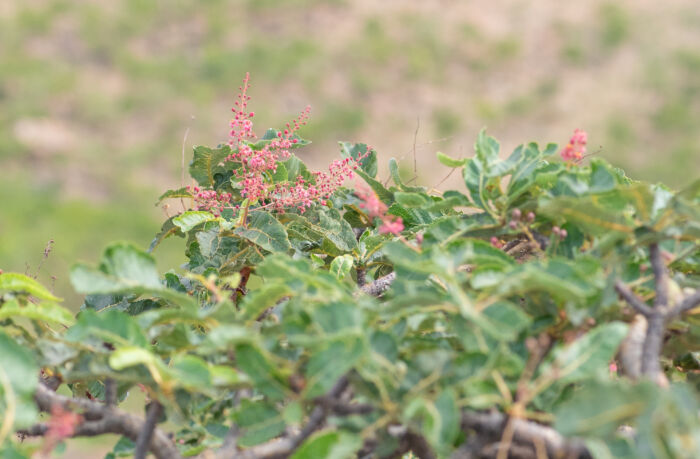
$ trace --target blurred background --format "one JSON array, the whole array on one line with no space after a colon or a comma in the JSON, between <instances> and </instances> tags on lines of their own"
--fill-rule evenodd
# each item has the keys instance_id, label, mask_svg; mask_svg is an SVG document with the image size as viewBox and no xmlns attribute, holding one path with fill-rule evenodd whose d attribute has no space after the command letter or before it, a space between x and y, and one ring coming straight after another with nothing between
<instances>
[{"instance_id":1,"label":"blurred background","mask_svg":"<svg viewBox=\"0 0 700 459\"><path fill-rule=\"evenodd\" d=\"M700 9L695 0L652 0L563 2L559 0L520 1L378 0L122 0L1 0L0 5L0 269L37 274L48 240L55 242L38 275L75 309L81 302L68 283L67 267L79 259L95 264L106 242L126 239L146 248L166 215L154 203L162 191L180 186L183 137L187 164L193 144L215 145L227 138L230 109L245 71L251 72L251 104L258 132L280 125L311 104L313 117L301 134L315 143L297 154L319 169L338 156L337 140L362 141L377 147L384 166L390 157L399 158L408 178L414 171L414 145L420 185L435 186L448 171L435 161L436 150L458 157L471 155L473 142L482 126L500 140L505 154L526 141L566 143L575 127L589 131L589 150L624 168L631 176L680 188L700 173ZM160 247L155 254L162 271L183 262L183 240L175 239ZM455 174L445 186L463 187Z\"/></svg>"}]
</instances>

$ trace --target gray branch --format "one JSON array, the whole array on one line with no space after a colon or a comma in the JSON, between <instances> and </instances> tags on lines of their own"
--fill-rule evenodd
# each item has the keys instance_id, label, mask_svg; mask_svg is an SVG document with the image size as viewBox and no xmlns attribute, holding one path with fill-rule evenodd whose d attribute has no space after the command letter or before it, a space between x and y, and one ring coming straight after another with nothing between
<instances>
[{"instance_id":1,"label":"gray branch","mask_svg":"<svg viewBox=\"0 0 700 459\"><path fill-rule=\"evenodd\" d=\"M376 280L370 283L366 284L361 287L361 291L367 294L374 296L379 296L383 293L388 290L391 285L396 278L396 274L397 273L393 272Z\"/></svg>"},{"instance_id":2,"label":"gray branch","mask_svg":"<svg viewBox=\"0 0 700 459\"><path fill-rule=\"evenodd\" d=\"M514 432L513 443L525 444L534 446L539 443L544 445L547 451L548 457L577 458L588 459L592 458L583 441L576 439L567 439L552 428L522 419L513 419ZM500 441L503 431L508 420L506 415L496 411L488 413L464 411L462 415L462 431L474 431L480 436L488 438L494 441Z\"/></svg>"},{"instance_id":3,"label":"gray branch","mask_svg":"<svg viewBox=\"0 0 700 459\"><path fill-rule=\"evenodd\" d=\"M696 290L695 292L686 297L679 303L669 311L669 315L672 317L676 316L695 308L696 306L700 305L700 290Z\"/></svg>"},{"instance_id":4,"label":"gray branch","mask_svg":"<svg viewBox=\"0 0 700 459\"><path fill-rule=\"evenodd\" d=\"M87 421L83 422L76 427L73 437L96 436L109 433L122 435L136 442L144 429L145 421L137 416L126 413L114 407L90 400L79 398L72 398L57 394L40 383L34 396L39 410L50 413L53 406L58 405L68 410L77 410L82 411ZM153 432L148 449L159 459L178 459L182 457L175 445L164 432L156 428ZM38 424L21 433L36 435L42 435L46 433L46 425Z\"/></svg>"},{"instance_id":5,"label":"gray branch","mask_svg":"<svg viewBox=\"0 0 700 459\"><path fill-rule=\"evenodd\" d=\"M655 290L656 292L654 304L656 308L665 308L668 304L668 274L657 243L652 243L649 247L649 256L655 281Z\"/></svg>"}]
</instances>

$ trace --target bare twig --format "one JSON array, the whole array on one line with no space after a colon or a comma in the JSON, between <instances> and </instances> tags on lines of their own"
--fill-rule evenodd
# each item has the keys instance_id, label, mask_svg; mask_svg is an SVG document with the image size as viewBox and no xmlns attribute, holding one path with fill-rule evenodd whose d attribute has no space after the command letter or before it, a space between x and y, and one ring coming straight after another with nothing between
<instances>
[{"instance_id":1,"label":"bare twig","mask_svg":"<svg viewBox=\"0 0 700 459\"><path fill-rule=\"evenodd\" d=\"M416 148L417 138L419 130L420 124L420 117L417 117L416 129L415 129L413 141L413 168L414 176L417 176L417 155Z\"/></svg>"},{"instance_id":2,"label":"bare twig","mask_svg":"<svg viewBox=\"0 0 700 459\"><path fill-rule=\"evenodd\" d=\"M163 406L158 401L153 400L148 407L146 420L138 437L136 442L134 454L134 459L145 459L155 427L163 412Z\"/></svg>"},{"instance_id":3,"label":"bare twig","mask_svg":"<svg viewBox=\"0 0 700 459\"><path fill-rule=\"evenodd\" d=\"M653 310L648 306L631 291L622 281L619 280L615 282L615 289L626 302L641 314L646 317L653 315Z\"/></svg>"},{"instance_id":4,"label":"bare twig","mask_svg":"<svg viewBox=\"0 0 700 459\"><path fill-rule=\"evenodd\" d=\"M104 397L106 406L112 406L116 405L117 397L117 388L115 380L111 378L107 378L104 382L105 390Z\"/></svg>"},{"instance_id":5,"label":"bare twig","mask_svg":"<svg viewBox=\"0 0 700 459\"><path fill-rule=\"evenodd\" d=\"M363 292L373 296L378 296L385 292L392 284L396 277L395 271L391 273L376 280L368 284L363 285L361 289Z\"/></svg>"}]
</instances>

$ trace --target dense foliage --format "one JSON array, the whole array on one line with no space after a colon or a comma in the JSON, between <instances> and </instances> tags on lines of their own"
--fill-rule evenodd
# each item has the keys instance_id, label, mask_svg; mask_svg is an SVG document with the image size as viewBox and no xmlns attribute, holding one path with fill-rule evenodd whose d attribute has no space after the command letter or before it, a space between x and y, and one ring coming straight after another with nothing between
<instances>
[{"instance_id":1,"label":"dense foliage","mask_svg":"<svg viewBox=\"0 0 700 459\"><path fill-rule=\"evenodd\" d=\"M68 437L117 433L122 435L109 457L142 456L147 449L159 457L291 457L298 458L397 457L410 451L420 457L529 457L672 458L700 456L698 380L700 320L693 310L700 301L700 180L679 191L633 180L600 158L584 159L568 150L562 162L556 146L521 145L501 160L497 141L481 132L470 159L455 159L438 152L440 163L463 174L465 189L440 192L408 184L394 159L389 160L390 187L377 177L377 153L363 144L341 143L342 160L335 166L345 177L356 174L365 184L339 187L333 171L313 174L290 150L307 144L292 130L269 131L260 139L234 134L235 142L215 148L195 147L189 173L198 184L163 194L183 211L167 220L147 251L121 241L108 246L97 265L77 264L70 273L74 288L87 296L79 314L75 317L47 290L28 276L0 273L0 451L3 457L26 457L36 450L51 451ZM159 273L150 254L164 238L182 237L187 261L182 272ZM140 389L148 401L145 415L127 413L118 406ZM266 151L266 165L257 169L242 160ZM335 186L299 203L322 180ZM258 194L245 191L252 176ZM26 440L30 436L44 436L41 442Z\"/></svg>"}]
</instances>

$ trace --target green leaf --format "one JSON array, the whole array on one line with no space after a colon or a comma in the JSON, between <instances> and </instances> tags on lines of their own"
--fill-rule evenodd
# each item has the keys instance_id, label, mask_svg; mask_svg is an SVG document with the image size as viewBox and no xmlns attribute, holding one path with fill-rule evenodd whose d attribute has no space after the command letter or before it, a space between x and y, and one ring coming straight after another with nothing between
<instances>
[{"instance_id":1,"label":"green leaf","mask_svg":"<svg viewBox=\"0 0 700 459\"><path fill-rule=\"evenodd\" d=\"M39 368L32 353L27 349L16 342L2 330L0 330L0 353L2 360L0 367L0 415L3 426L7 421L15 429L26 428L37 420L38 415L35 401L33 397L38 383Z\"/></svg>"},{"instance_id":2,"label":"green leaf","mask_svg":"<svg viewBox=\"0 0 700 459\"><path fill-rule=\"evenodd\" d=\"M398 191L393 194L396 202L403 206L408 207L420 207L429 206L433 204L432 200L427 194L423 193L414 193L398 192Z\"/></svg>"},{"instance_id":3,"label":"green leaf","mask_svg":"<svg viewBox=\"0 0 700 459\"><path fill-rule=\"evenodd\" d=\"M306 166L298 157L292 155L283 163L288 173L287 180L294 183L299 175L306 180L313 180L311 174L308 170Z\"/></svg>"},{"instance_id":4,"label":"green leaf","mask_svg":"<svg viewBox=\"0 0 700 459\"><path fill-rule=\"evenodd\" d=\"M172 223L176 226L185 234L197 226L208 221L213 221L218 218L209 212L203 211L187 211L172 219Z\"/></svg>"},{"instance_id":5,"label":"green leaf","mask_svg":"<svg viewBox=\"0 0 700 459\"><path fill-rule=\"evenodd\" d=\"M539 150L537 144L531 143L527 147L519 146L506 161L511 164L514 169L511 176L506 192L509 205L530 189L535 183L536 170L542 163L542 154Z\"/></svg>"},{"instance_id":6,"label":"green leaf","mask_svg":"<svg viewBox=\"0 0 700 459\"><path fill-rule=\"evenodd\" d=\"M362 446L362 440L360 436L343 431L322 431L313 435L302 444L291 457L291 459L345 459L354 458L357 452Z\"/></svg>"},{"instance_id":7,"label":"green leaf","mask_svg":"<svg viewBox=\"0 0 700 459\"><path fill-rule=\"evenodd\" d=\"M436 155L439 162L446 166L453 168L463 167L466 163L468 159L455 159L441 152L437 152Z\"/></svg>"},{"instance_id":8,"label":"green leaf","mask_svg":"<svg viewBox=\"0 0 700 459\"><path fill-rule=\"evenodd\" d=\"M625 217L622 213L606 209L599 205L595 204L592 198L583 196L579 197L561 196L541 202L537 212L554 219L564 219L579 226L585 230L595 235L601 235L610 232L633 233L634 227Z\"/></svg>"},{"instance_id":9,"label":"green leaf","mask_svg":"<svg viewBox=\"0 0 700 459\"><path fill-rule=\"evenodd\" d=\"M282 400L285 396L286 388L274 367L257 348L249 344L239 344L236 348L236 359L239 369L245 373L253 382L255 388L271 400Z\"/></svg>"},{"instance_id":10,"label":"green leaf","mask_svg":"<svg viewBox=\"0 0 700 459\"><path fill-rule=\"evenodd\" d=\"M285 182L289 180L289 173L284 163L282 162L277 162L277 167L272 176L273 183L278 183Z\"/></svg>"},{"instance_id":11,"label":"green leaf","mask_svg":"<svg viewBox=\"0 0 700 459\"><path fill-rule=\"evenodd\" d=\"M50 323L54 323L68 326L72 325L75 321L72 313L58 304L50 302L42 302L37 304L31 303L22 306L15 300L10 300L0 305L0 321L8 318L23 317L31 319Z\"/></svg>"},{"instance_id":12,"label":"green leaf","mask_svg":"<svg viewBox=\"0 0 700 459\"><path fill-rule=\"evenodd\" d=\"M162 241L169 237L173 235L177 235L184 238L184 235L177 226L174 225L173 220L178 217L176 216L167 219L163 224L159 233L155 236L150 245L148 249L148 253L153 252Z\"/></svg>"},{"instance_id":13,"label":"green leaf","mask_svg":"<svg viewBox=\"0 0 700 459\"><path fill-rule=\"evenodd\" d=\"M620 382L613 383L592 382L575 392L571 399L564 402L555 409L555 429L565 436L580 436L607 437L613 435L620 425L628 423L642 413L658 396L658 390L649 382L642 382L634 386Z\"/></svg>"},{"instance_id":14,"label":"green leaf","mask_svg":"<svg viewBox=\"0 0 700 459\"><path fill-rule=\"evenodd\" d=\"M383 184L372 177L368 175L362 170L359 169L355 171L370 187L377 195L377 197L385 204L389 205L394 202L393 193L386 189Z\"/></svg>"},{"instance_id":15,"label":"green leaf","mask_svg":"<svg viewBox=\"0 0 700 459\"><path fill-rule=\"evenodd\" d=\"M251 214L247 227L239 227L234 230L234 233L252 242L270 252L286 252L291 249L291 245L288 239L287 233L283 225L273 216L267 212L261 211L256 211Z\"/></svg>"},{"instance_id":16,"label":"green leaf","mask_svg":"<svg viewBox=\"0 0 700 459\"><path fill-rule=\"evenodd\" d=\"M113 243L106 248L102 256L98 270L83 264L78 264L72 267L70 275L71 281L76 291L86 294L115 294L126 293L141 294L148 293L166 300L181 307L193 309L198 308L197 302L187 295L164 287L159 278L154 258L149 254L128 243Z\"/></svg>"},{"instance_id":17,"label":"green leaf","mask_svg":"<svg viewBox=\"0 0 700 459\"><path fill-rule=\"evenodd\" d=\"M33 296L38 299L53 301L61 301L61 299L56 297L37 281L25 275L17 273L4 273L0 275L0 293L9 292L20 293L25 292Z\"/></svg>"},{"instance_id":18,"label":"green leaf","mask_svg":"<svg viewBox=\"0 0 700 459\"><path fill-rule=\"evenodd\" d=\"M355 144L348 142L339 142L341 149L341 156L344 158L352 158L356 160L361 156L368 154L359 162L360 169L372 178L376 177L378 167L377 164L377 156L376 151L372 150L367 154L368 147L366 144L360 143Z\"/></svg>"},{"instance_id":19,"label":"green leaf","mask_svg":"<svg viewBox=\"0 0 700 459\"><path fill-rule=\"evenodd\" d=\"M628 325L621 322L609 322L596 327L569 345L560 346L553 351L547 362L542 364L543 372L555 368L557 379L561 384L565 384L607 375L609 372L608 365L615 355L628 330Z\"/></svg>"},{"instance_id":20,"label":"green leaf","mask_svg":"<svg viewBox=\"0 0 700 459\"><path fill-rule=\"evenodd\" d=\"M352 256L348 254L336 257L331 263L329 271L339 279L344 279L350 272L354 264L354 260Z\"/></svg>"},{"instance_id":21,"label":"green leaf","mask_svg":"<svg viewBox=\"0 0 700 459\"><path fill-rule=\"evenodd\" d=\"M266 283L256 290L245 296L241 309L245 320L253 320L259 317L267 309L274 306L281 300L292 293L286 285L275 283Z\"/></svg>"},{"instance_id":22,"label":"green leaf","mask_svg":"<svg viewBox=\"0 0 700 459\"><path fill-rule=\"evenodd\" d=\"M189 172L192 178L197 181L200 186L209 187L214 187L216 183L216 174L225 174L226 170L223 164L225 160L231 153L230 147L226 146L217 149L213 149L203 146L198 146L194 148L194 156L189 166Z\"/></svg>"},{"instance_id":23,"label":"green leaf","mask_svg":"<svg viewBox=\"0 0 700 459\"><path fill-rule=\"evenodd\" d=\"M148 346L149 341L135 319L122 311L111 309L106 310L98 313L91 309L87 309L80 312L75 323L70 329L66 331L65 337L67 340L77 342L84 341L91 337L95 337L99 340L125 345L132 345L144 348Z\"/></svg>"},{"instance_id":24,"label":"green leaf","mask_svg":"<svg viewBox=\"0 0 700 459\"><path fill-rule=\"evenodd\" d=\"M167 199L182 198L194 198L191 192L187 187L183 187L178 189L173 190L169 190L162 194L158 199L156 206L160 204L163 200Z\"/></svg>"},{"instance_id":25,"label":"green leaf","mask_svg":"<svg viewBox=\"0 0 700 459\"><path fill-rule=\"evenodd\" d=\"M80 264L75 266L71 271L71 281L75 289L80 293L119 293L137 287L145 289L161 289L162 287L153 257L130 244L124 243L113 243L105 249L98 270Z\"/></svg>"},{"instance_id":26,"label":"green leaf","mask_svg":"<svg viewBox=\"0 0 700 459\"><path fill-rule=\"evenodd\" d=\"M207 363L201 358L191 355L177 355L171 361L169 365L171 371L178 385L197 391L208 389L212 387L212 376Z\"/></svg>"},{"instance_id":27,"label":"green leaf","mask_svg":"<svg viewBox=\"0 0 700 459\"><path fill-rule=\"evenodd\" d=\"M408 192L422 192L426 191L424 187L414 187L408 186L404 184L401 178L398 164L395 158L391 158L389 161L389 169L392 179L399 189Z\"/></svg>"},{"instance_id":28,"label":"green leaf","mask_svg":"<svg viewBox=\"0 0 700 459\"><path fill-rule=\"evenodd\" d=\"M482 311L481 317L477 320L477 324L481 326L487 333L491 334L494 338L505 341L510 341L515 339L520 332L529 326L532 322L531 318L519 308L509 302L504 301L500 301L491 305Z\"/></svg>"},{"instance_id":29,"label":"green leaf","mask_svg":"<svg viewBox=\"0 0 700 459\"><path fill-rule=\"evenodd\" d=\"M233 415L234 420L241 431L238 441L239 445L243 447L250 447L267 441L280 435L285 430L285 422L281 415L272 404L262 401L252 401L248 399L243 399L239 407Z\"/></svg>"},{"instance_id":30,"label":"green leaf","mask_svg":"<svg viewBox=\"0 0 700 459\"><path fill-rule=\"evenodd\" d=\"M309 360L306 370L306 378L307 382L306 397L311 398L323 395L334 385L339 378L355 365L355 364L362 356L365 350L363 343L359 338L351 336L345 339L340 339L329 342L320 349L314 352Z\"/></svg>"}]
</instances>

